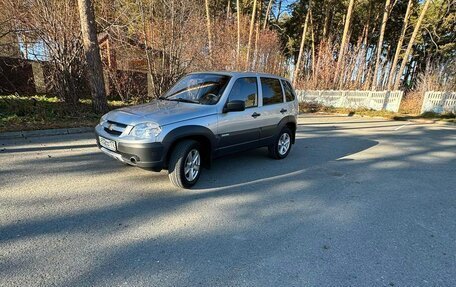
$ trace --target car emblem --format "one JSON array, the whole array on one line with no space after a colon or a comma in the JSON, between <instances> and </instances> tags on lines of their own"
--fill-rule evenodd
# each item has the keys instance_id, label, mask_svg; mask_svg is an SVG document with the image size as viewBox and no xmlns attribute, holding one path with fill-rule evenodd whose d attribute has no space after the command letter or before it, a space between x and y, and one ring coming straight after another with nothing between
<instances>
[{"instance_id":1,"label":"car emblem","mask_svg":"<svg viewBox=\"0 0 456 287\"><path fill-rule=\"evenodd\" d=\"M113 130L112 129L113 124L109 124L108 127L109 130Z\"/></svg>"}]
</instances>

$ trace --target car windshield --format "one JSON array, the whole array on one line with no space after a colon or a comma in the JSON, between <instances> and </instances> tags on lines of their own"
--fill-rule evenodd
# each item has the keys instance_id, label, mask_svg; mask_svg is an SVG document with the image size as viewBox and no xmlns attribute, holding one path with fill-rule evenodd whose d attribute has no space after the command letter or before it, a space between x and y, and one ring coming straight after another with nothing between
<instances>
[{"instance_id":1,"label":"car windshield","mask_svg":"<svg viewBox=\"0 0 456 287\"><path fill-rule=\"evenodd\" d=\"M199 104L212 105L217 103L231 77L225 75L209 74L191 74L182 78L163 96L159 99L186 102Z\"/></svg>"}]
</instances>

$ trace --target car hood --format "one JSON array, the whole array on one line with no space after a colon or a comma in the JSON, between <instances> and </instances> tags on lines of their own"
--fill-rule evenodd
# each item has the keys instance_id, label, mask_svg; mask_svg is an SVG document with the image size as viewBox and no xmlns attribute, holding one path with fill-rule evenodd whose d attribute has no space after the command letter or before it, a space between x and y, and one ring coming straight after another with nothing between
<instances>
[{"instance_id":1,"label":"car hood","mask_svg":"<svg viewBox=\"0 0 456 287\"><path fill-rule=\"evenodd\" d=\"M163 100L155 100L149 103L140 105L121 108L110 112L107 115L107 120L122 123L128 125L134 125L143 122L149 121L157 123L162 126L177 122L210 115L215 114L216 110L215 106L180 102Z\"/></svg>"}]
</instances>

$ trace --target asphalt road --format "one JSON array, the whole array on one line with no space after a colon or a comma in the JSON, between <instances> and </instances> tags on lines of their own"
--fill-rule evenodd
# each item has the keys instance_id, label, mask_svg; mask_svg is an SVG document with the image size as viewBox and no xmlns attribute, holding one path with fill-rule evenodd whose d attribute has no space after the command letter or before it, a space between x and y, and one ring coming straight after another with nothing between
<instances>
[{"instance_id":1,"label":"asphalt road","mask_svg":"<svg viewBox=\"0 0 456 287\"><path fill-rule=\"evenodd\" d=\"M328 116L306 116L299 119L298 139L288 158L282 161L268 159L264 148L217 160L211 170L205 170L194 190L178 190L171 185L165 172L155 173L122 165L97 150L92 133L0 141L0 286L314 286L456 286L456 128L451 126L423 125L360 118Z\"/></svg>"}]
</instances>

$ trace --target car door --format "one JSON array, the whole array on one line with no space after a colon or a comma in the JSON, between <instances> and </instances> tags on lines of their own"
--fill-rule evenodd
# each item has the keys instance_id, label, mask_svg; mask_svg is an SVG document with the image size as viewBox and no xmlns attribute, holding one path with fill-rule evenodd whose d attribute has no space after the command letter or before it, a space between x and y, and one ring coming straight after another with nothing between
<instances>
[{"instance_id":1,"label":"car door","mask_svg":"<svg viewBox=\"0 0 456 287\"><path fill-rule=\"evenodd\" d=\"M261 125L258 118L258 102L259 98L257 77L244 77L236 79L228 96L227 102L231 100L243 100L245 103L245 111L228 112L219 114L218 123L218 153L227 153L231 151L235 151L254 146L258 142L260 135L260 129Z\"/></svg>"},{"instance_id":2,"label":"car door","mask_svg":"<svg viewBox=\"0 0 456 287\"><path fill-rule=\"evenodd\" d=\"M294 91L290 82L286 80L282 79L281 80L281 81L285 97L285 109L286 111L282 113L285 116L296 116L298 113L298 106L296 100L296 95Z\"/></svg>"},{"instance_id":3,"label":"car door","mask_svg":"<svg viewBox=\"0 0 456 287\"><path fill-rule=\"evenodd\" d=\"M284 100L284 96L282 86L280 82L280 79L271 77L260 77L261 88L262 102L259 112L261 115L261 121L262 125L260 131L260 139L264 142L270 141L277 131L278 124L288 111Z\"/></svg>"}]
</instances>

